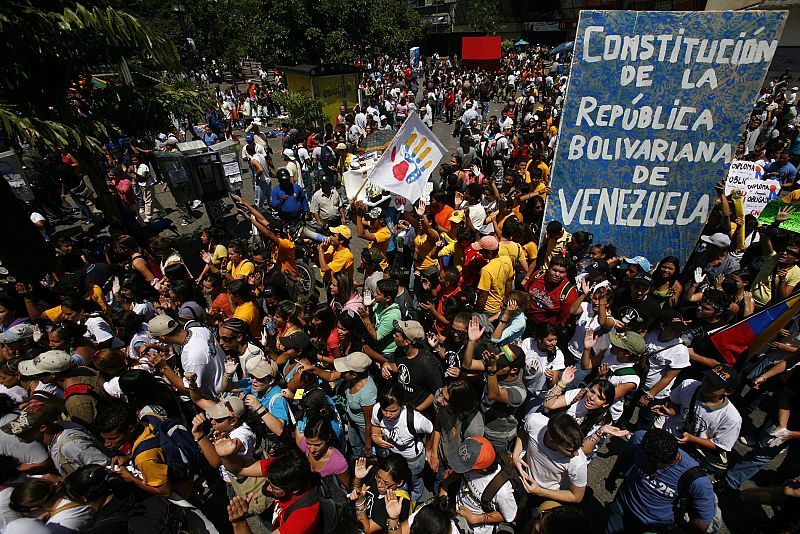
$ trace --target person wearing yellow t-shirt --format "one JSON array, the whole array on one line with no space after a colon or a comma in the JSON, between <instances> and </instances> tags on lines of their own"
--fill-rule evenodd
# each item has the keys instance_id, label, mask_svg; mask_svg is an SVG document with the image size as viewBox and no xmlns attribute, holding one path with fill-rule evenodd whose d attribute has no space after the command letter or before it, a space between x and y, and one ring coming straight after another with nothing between
<instances>
[{"instance_id":1,"label":"person wearing yellow t-shirt","mask_svg":"<svg viewBox=\"0 0 800 534\"><path fill-rule=\"evenodd\" d=\"M318 256L320 268L323 274L323 282L327 284L330 282L332 274L341 271L348 271L352 277L354 270L354 257L352 253L349 249L349 244L352 237L352 232L347 226L343 225L335 227L329 227L331 234L329 245L326 250L324 242L318 245Z\"/></svg>"},{"instance_id":2,"label":"person wearing yellow t-shirt","mask_svg":"<svg viewBox=\"0 0 800 534\"><path fill-rule=\"evenodd\" d=\"M782 202L791 203L800 203L800 189L796 189L786 195L780 199Z\"/></svg>"},{"instance_id":3,"label":"person wearing yellow t-shirt","mask_svg":"<svg viewBox=\"0 0 800 534\"><path fill-rule=\"evenodd\" d=\"M212 228L206 228L201 233L200 237L205 250L201 252L201 256L206 264L211 263L219 269L222 265L227 263L227 248L220 243L222 237L218 229ZM196 283L200 284L206 273L211 271L207 264L195 280ZM210 255L210 261L206 261L206 255Z\"/></svg>"},{"instance_id":4,"label":"person wearing yellow t-shirt","mask_svg":"<svg viewBox=\"0 0 800 534\"><path fill-rule=\"evenodd\" d=\"M512 289L514 278L514 267L511 257L499 255L499 241L493 236L484 236L477 243L478 250L490 261L481 268L479 281L477 285L478 293L477 308L487 314L491 315L499 313L501 305L506 293Z\"/></svg>"},{"instance_id":5,"label":"person wearing yellow t-shirt","mask_svg":"<svg viewBox=\"0 0 800 534\"><path fill-rule=\"evenodd\" d=\"M438 255L442 267L446 267L451 266L455 267L460 271L464 261L464 252L462 247L458 246L458 236L464 226L464 222L466 215L463 210L454 210L448 219L450 223L450 229L446 232L440 233L440 241L443 245L439 250Z\"/></svg>"},{"instance_id":6,"label":"person wearing yellow t-shirt","mask_svg":"<svg viewBox=\"0 0 800 534\"><path fill-rule=\"evenodd\" d=\"M174 492L185 498L190 498L192 491L192 480L173 480L168 475L168 468L166 455L160 445L154 425L164 419L147 406L139 414L139 418L134 410L126 405L115 404L109 410L109 416L100 424L99 433L105 448L119 459L130 457L129 463L141 473L140 477L134 476L125 466L120 466L119 475L128 483L147 493L167 497ZM125 453L125 445L132 443L131 449Z\"/></svg>"},{"instance_id":7,"label":"person wearing yellow t-shirt","mask_svg":"<svg viewBox=\"0 0 800 534\"><path fill-rule=\"evenodd\" d=\"M439 270L438 255L438 246L440 237L429 221L425 203L420 200L414 207L413 211L405 212L404 216L413 226L415 231L413 256L414 274L414 292L419 302L423 301L424 291L421 280L422 276L432 280Z\"/></svg>"},{"instance_id":8,"label":"person wearing yellow t-shirt","mask_svg":"<svg viewBox=\"0 0 800 534\"><path fill-rule=\"evenodd\" d=\"M233 199L245 207L239 209L239 213L252 224L253 224L260 233L274 244L272 259L282 273L288 273L296 277L300 275L296 265L295 252L295 243L287 236L282 227L278 226L271 230L269 227L270 223L263 215L240 197L232 195Z\"/></svg>"},{"instance_id":9,"label":"person wearing yellow t-shirt","mask_svg":"<svg viewBox=\"0 0 800 534\"><path fill-rule=\"evenodd\" d=\"M233 317L240 319L245 322L249 326L251 334L256 339L261 339L261 314L258 307L255 302L255 296L246 280L234 280L227 285L227 289L234 312Z\"/></svg>"},{"instance_id":10,"label":"person wearing yellow t-shirt","mask_svg":"<svg viewBox=\"0 0 800 534\"><path fill-rule=\"evenodd\" d=\"M228 260L225 270L214 264L212 255L207 252L201 255L208 268L208 272L220 273L225 277L226 281L245 279L255 271L255 266L250 260L246 258L247 250L247 245L245 241L241 240L234 240L229 243L228 248Z\"/></svg>"},{"instance_id":11,"label":"person wearing yellow t-shirt","mask_svg":"<svg viewBox=\"0 0 800 534\"><path fill-rule=\"evenodd\" d=\"M81 299L87 302L93 302L104 313L109 313L109 308L105 300L102 290L99 286L93 284L87 287L85 283L85 274L81 273L71 273L64 276L58 285L67 293L76 293L81 295ZM60 322L64 320L61 304L57 306L41 311L36 304L34 296L34 287L19 282L16 287L17 292L24 300L28 317L33 320L44 317L53 322ZM68 278L71 282L66 282ZM68 289L67 284L71 284Z\"/></svg>"},{"instance_id":12,"label":"person wearing yellow t-shirt","mask_svg":"<svg viewBox=\"0 0 800 534\"><path fill-rule=\"evenodd\" d=\"M356 208L356 223L357 235L368 242L368 248L374 248L380 252L382 259L380 264L381 270L386 270L389 266L387 255L388 248L391 236L391 232L384 222L382 209L377 207L367 211L363 203L360 201Z\"/></svg>"}]
</instances>

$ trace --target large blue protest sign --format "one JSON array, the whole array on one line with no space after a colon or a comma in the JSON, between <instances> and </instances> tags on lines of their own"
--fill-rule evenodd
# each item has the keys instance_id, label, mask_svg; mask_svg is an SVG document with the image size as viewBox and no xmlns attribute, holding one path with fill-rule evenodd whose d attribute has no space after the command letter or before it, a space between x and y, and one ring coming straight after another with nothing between
<instances>
[{"instance_id":1,"label":"large blue protest sign","mask_svg":"<svg viewBox=\"0 0 800 534\"><path fill-rule=\"evenodd\" d=\"M654 259L673 254L685 261L714 203L714 183L723 179L761 87L784 26L786 11L688 12L581 11L569 83L561 120L546 219L559 220L571 231L584 230L593 233L595 242L614 243L622 254L646 254Z\"/></svg>"}]
</instances>

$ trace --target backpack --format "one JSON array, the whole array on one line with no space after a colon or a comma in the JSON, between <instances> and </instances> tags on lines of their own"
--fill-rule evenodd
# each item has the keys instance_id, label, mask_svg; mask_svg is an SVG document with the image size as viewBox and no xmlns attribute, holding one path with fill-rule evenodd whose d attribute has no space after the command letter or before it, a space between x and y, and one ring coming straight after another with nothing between
<instances>
[{"instance_id":1,"label":"backpack","mask_svg":"<svg viewBox=\"0 0 800 534\"><path fill-rule=\"evenodd\" d=\"M68 386L64 391L64 400L65 402L74 395L87 395L93 398L97 402L96 413L99 414L105 411L105 409L109 408L112 402L109 396L104 393L106 392L98 392L91 384L85 383L78 383Z\"/></svg>"},{"instance_id":2,"label":"backpack","mask_svg":"<svg viewBox=\"0 0 800 534\"><path fill-rule=\"evenodd\" d=\"M128 522L128 533L137 534L143 532L171 534L179 534L187 531L188 515L186 509L173 503L166 499L158 496L152 496L139 503L131 512Z\"/></svg>"},{"instance_id":3,"label":"backpack","mask_svg":"<svg viewBox=\"0 0 800 534\"><path fill-rule=\"evenodd\" d=\"M148 450L161 448L164 453L168 469L168 477L172 480L190 480L200 467L200 451L191 434L184 425L173 419L163 418L153 415L142 416L142 422L149 424L153 427L153 437L143 441L132 451L132 458Z\"/></svg>"},{"instance_id":4,"label":"backpack","mask_svg":"<svg viewBox=\"0 0 800 534\"><path fill-rule=\"evenodd\" d=\"M528 495L524 488L520 479L513 467L509 467L510 461L506 461L501 455L500 462L500 469L485 488L480 498L480 504L483 512L490 513L494 511L491 505L491 501L507 481L511 483L513 495L517 505L517 518L521 517L525 513L523 511L526 507Z\"/></svg>"},{"instance_id":5,"label":"backpack","mask_svg":"<svg viewBox=\"0 0 800 534\"><path fill-rule=\"evenodd\" d=\"M335 166L336 161L336 157L332 149L328 145L324 145L321 149L320 156L320 165L325 173L330 172L330 167Z\"/></svg>"},{"instance_id":6,"label":"backpack","mask_svg":"<svg viewBox=\"0 0 800 534\"><path fill-rule=\"evenodd\" d=\"M682 523L684 516L688 511L690 501L689 488L694 481L700 478L707 476L706 472L699 466L695 466L686 470L680 477L678 483L678 497L673 506L675 521L676 525Z\"/></svg>"},{"instance_id":7,"label":"backpack","mask_svg":"<svg viewBox=\"0 0 800 534\"><path fill-rule=\"evenodd\" d=\"M322 534L332 534L337 528L339 524L346 517L349 500L344 494L344 501L340 501L340 497L335 491L333 495L326 496L333 484L330 480L327 482L324 480L331 477L322 477L320 487L314 487L302 496L284 511L284 521L296 510L313 506L319 502L323 525Z\"/></svg>"}]
</instances>

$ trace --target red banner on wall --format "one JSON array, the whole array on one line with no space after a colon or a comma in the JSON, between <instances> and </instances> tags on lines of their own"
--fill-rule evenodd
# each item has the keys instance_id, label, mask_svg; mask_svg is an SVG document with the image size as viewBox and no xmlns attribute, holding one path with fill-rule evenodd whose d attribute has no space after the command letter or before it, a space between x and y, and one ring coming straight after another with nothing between
<instances>
[{"instance_id":1,"label":"red banner on wall","mask_svg":"<svg viewBox=\"0 0 800 534\"><path fill-rule=\"evenodd\" d=\"M462 37L462 56L463 60L499 60L501 57L501 36L487 36L485 37Z\"/></svg>"}]
</instances>

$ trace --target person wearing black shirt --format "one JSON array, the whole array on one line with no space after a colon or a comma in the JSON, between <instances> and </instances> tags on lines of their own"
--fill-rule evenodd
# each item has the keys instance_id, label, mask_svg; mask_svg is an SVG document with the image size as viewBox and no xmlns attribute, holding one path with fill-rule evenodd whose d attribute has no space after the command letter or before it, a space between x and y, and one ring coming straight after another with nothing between
<instances>
[{"instance_id":1,"label":"person wearing black shirt","mask_svg":"<svg viewBox=\"0 0 800 534\"><path fill-rule=\"evenodd\" d=\"M614 293L612 308L612 314L614 318L628 325L628 329L636 331L649 329L660 315L661 308L659 304L650 294L652 290L652 277L646 273L639 273L634 278L629 286L620 288Z\"/></svg>"},{"instance_id":2,"label":"person wearing black shirt","mask_svg":"<svg viewBox=\"0 0 800 534\"><path fill-rule=\"evenodd\" d=\"M440 363L422 343L425 339L425 331L417 321L395 321L393 337L397 346L396 359L395 363L385 362L382 366L382 374L386 381L395 377L397 381L405 391L408 404L431 420L435 419L435 413L433 408L434 394L443 385L442 370Z\"/></svg>"},{"instance_id":3,"label":"person wearing black shirt","mask_svg":"<svg viewBox=\"0 0 800 534\"><path fill-rule=\"evenodd\" d=\"M694 310L683 314L688 323L688 333L692 338L689 348L691 366L686 373L681 374L684 378L688 377L687 373L691 374L693 379L699 377L699 373L721 363L726 363L710 339L708 333L724 325L725 321L725 314L729 304L728 297L720 290L712 288L705 290L702 299Z\"/></svg>"}]
</instances>

